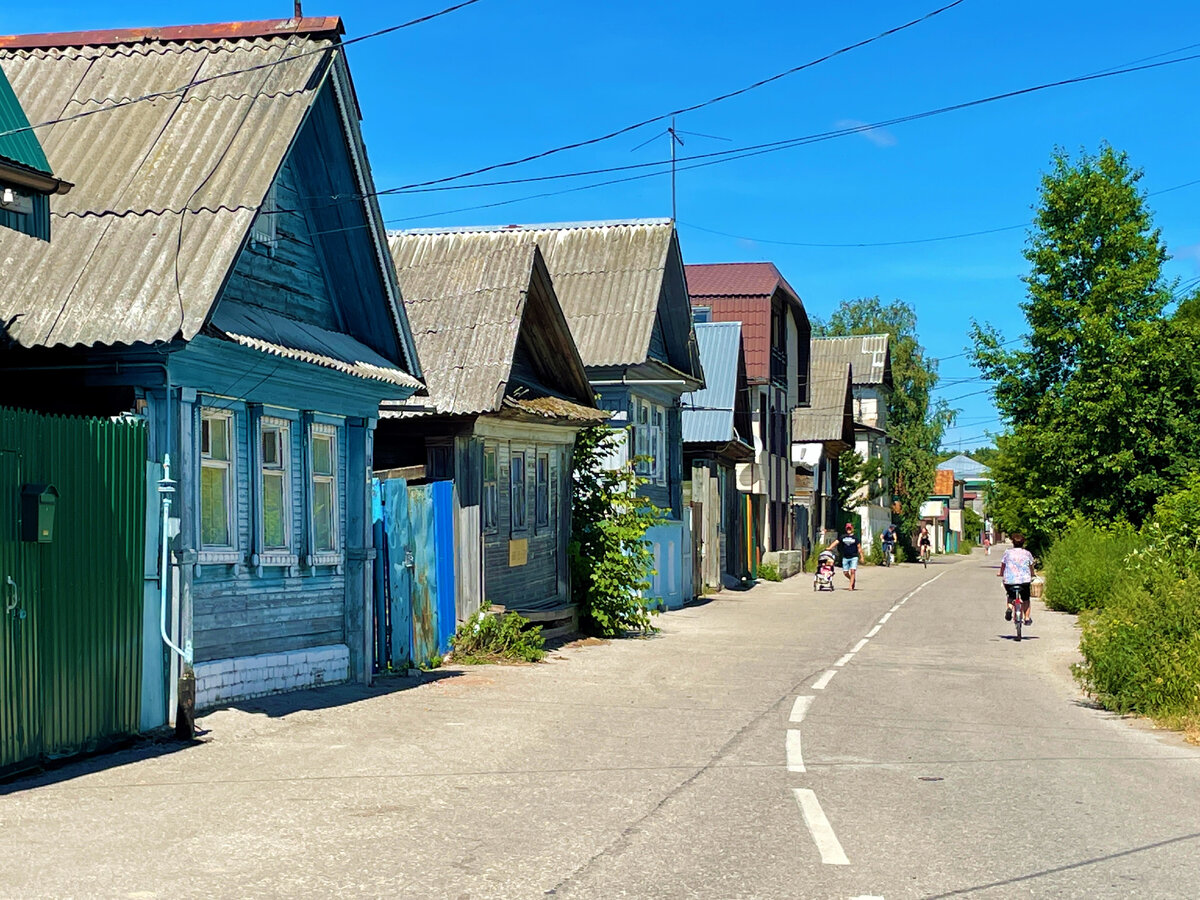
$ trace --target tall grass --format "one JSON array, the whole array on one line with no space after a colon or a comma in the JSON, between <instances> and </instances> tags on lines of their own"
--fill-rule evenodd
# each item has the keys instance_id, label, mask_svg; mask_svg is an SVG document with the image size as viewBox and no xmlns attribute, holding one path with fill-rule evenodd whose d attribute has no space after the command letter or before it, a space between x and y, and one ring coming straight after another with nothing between
<instances>
[{"instance_id":1,"label":"tall grass","mask_svg":"<svg viewBox=\"0 0 1200 900\"><path fill-rule=\"evenodd\" d=\"M1046 580L1045 601L1050 608L1071 613L1105 607L1124 572L1126 558L1146 544L1129 526L1101 527L1087 521L1077 520L1069 525L1066 531L1058 537L1046 555L1044 567Z\"/></svg>"}]
</instances>

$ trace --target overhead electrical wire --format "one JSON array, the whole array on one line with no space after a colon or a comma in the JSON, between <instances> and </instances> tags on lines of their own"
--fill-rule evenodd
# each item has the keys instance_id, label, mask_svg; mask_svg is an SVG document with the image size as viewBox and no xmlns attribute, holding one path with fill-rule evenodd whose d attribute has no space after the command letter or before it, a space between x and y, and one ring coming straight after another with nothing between
<instances>
[{"instance_id":1,"label":"overhead electrical wire","mask_svg":"<svg viewBox=\"0 0 1200 900\"><path fill-rule=\"evenodd\" d=\"M265 70L309 56L352 45L370 39L393 33L444 16L480 2L480 0L462 0L455 4L426 15L333 44L310 49L271 61L239 69L216 73L173 88L124 99L92 109L0 132L0 138L119 109L138 103L183 94L194 88L229 77ZM285 36L290 33L282 30L278 36ZM261 91L251 95L253 100Z\"/></svg>"}]
</instances>

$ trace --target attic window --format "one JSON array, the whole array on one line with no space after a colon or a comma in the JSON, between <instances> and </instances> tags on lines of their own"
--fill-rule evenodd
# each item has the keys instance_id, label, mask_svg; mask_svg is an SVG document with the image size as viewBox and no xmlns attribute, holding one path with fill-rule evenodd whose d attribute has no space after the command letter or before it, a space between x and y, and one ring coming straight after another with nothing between
<instances>
[{"instance_id":1,"label":"attic window","mask_svg":"<svg viewBox=\"0 0 1200 900\"><path fill-rule=\"evenodd\" d=\"M265 197L253 226L251 236L251 243L264 248L269 256L273 256L278 239L277 223L279 210L276 187L273 183Z\"/></svg>"}]
</instances>

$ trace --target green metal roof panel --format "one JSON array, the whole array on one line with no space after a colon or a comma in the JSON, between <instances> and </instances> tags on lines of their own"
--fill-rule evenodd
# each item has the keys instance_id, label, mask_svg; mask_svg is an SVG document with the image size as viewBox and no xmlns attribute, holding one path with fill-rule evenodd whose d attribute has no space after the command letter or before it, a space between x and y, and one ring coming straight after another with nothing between
<instances>
[{"instance_id":1,"label":"green metal roof panel","mask_svg":"<svg viewBox=\"0 0 1200 900\"><path fill-rule=\"evenodd\" d=\"M47 175L52 174L48 161L24 111L2 69L0 69L0 158Z\"/></svg>"}]
</instances>

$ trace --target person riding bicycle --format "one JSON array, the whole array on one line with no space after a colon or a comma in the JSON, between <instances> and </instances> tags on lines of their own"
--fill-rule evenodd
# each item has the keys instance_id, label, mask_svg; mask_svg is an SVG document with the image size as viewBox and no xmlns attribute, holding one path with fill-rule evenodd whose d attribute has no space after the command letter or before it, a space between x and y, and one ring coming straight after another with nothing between
<instances>
[{"instance_id":1,"label":"person riding bicycle","mask_svg":"<svg viewBox=\"0 0 1200 900\"><path fill-rule=\"evenodd\" d=\"M1014 604L1018 599L1023 603L1025 625L1031 625L1030 606L1031 585L1033 576L1034 560L1032 554L1024 548L1025 536L1017 531L1009 535L1013 546L1003 554L998 576L1003 578L1006 594L1006 607L1005 620L1010 621L1013 616Z\"/></svg>"},{"instance_id":2,"label":"person riding bicycle","mask_svg":"<svg viewBox=\"0 0 1200 900\"><path fill-rule=\"evenodd\" d=\"M931 538L927 526L923 525L920 532L918 540L919 553L923 557L928 557L931 553Z\"/></svg>"},{"instance_id":3,"label":"person riding bicycle","mask_svg":"<svg viewBox=\"0 0 1200 900\"><path fill-rule=\"evenodd\" d=\"M885 530L881 533L881 541L884 554L889 564L894 558L895 549L897 540L897 530L895 524L889 524Z\"/></svg>"}]
</instances>

